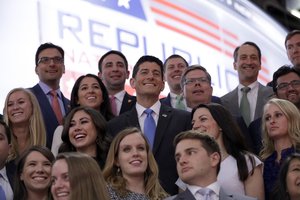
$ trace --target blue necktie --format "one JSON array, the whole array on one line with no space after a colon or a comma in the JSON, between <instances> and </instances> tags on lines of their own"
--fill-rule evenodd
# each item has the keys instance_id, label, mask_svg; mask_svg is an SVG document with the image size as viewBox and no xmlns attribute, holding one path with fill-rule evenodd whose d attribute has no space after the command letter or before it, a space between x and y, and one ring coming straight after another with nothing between
<instances>
[{"instance_id":1,"label":"blue necktie","mask_svg":"<svg viewBox=\"0 0 300 200\"><path fill-rule=\"evenodd\" d=\"M147 115L145 120L144 123L144 133L148 140L149 144L152 149L154 141L156 126L155 121L152 115L153 111L152 109L147 109L143 112Z\"/></svg>"}]
</instances>

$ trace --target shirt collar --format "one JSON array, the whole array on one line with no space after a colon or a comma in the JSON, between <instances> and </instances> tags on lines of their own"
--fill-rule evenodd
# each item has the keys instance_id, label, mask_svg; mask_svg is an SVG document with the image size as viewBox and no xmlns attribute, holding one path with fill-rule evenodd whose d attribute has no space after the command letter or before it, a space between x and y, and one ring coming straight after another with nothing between
<instances>
[{"instance_id":1,"label":"shirt collar","mask_svg":"<svg viewBox=\"0 0 300 200\"><path fill-rule=\"evenodd\" d=\"M259 85L258 81L256 81L247 86L248 87L252 88L251 89L250 91L254 91L252 90L254 89L259 86ZM244 85L240 84L238 85L238 89L240 92L242 88L245 87Z\"/></svg>"},{"instance_id":2,"label":"shirt collar","mask_svg":"<svg viewBox=\"0 0 300 200\"><path fill-rule=\"evenodd\" d=\"M210 190L214 191L215 194L219 197L220 190L220 186L218 182L215 182L211 184L206 187L207 188L212 189ZM187 185L187 187L195 197L196 192L201 189L202 189L202 187L193 185Z\"/></svg>"},{"instance_id":3,"label":"shirt collar","mask_svg":"<svg viewBox=\"0 0 300 200\"><path fill-rule=\"evenodd\" d=\"M154 112L156 115L159 115L159 113L161 105L160 101L158 101L150 107ZM146 108L136 102L136 108L138 116L139 117L141 117L144 112Z\"/></svg>"},{"instance_id":4,"label":"shirt collar","mask_svg":"<svg viewBox=\"0 0 300 200\"><path fill-rule=\"evenodd\" d=\"M46 94L50 94L48 93L54 89L51 88L46 84L40 81L39 84L39 85L44 93L44 94L48 95ZM60 88L59 88L55 90L60 98L61 98L61 93Z\"/></svg>"},{"instance_id":5,"label":"shirt collar","mask_svg":"<svg viewBox=\"0 0 300 200\"><path fill-rule=\"evenodd\" d=\"M174 93L170 92L170 96L172 99L176 99L176 98L178 95Z\"/></svg>"},{"instance_id":6,"label":"shirt collar","mask_svg":"<svg viewBox=\"0 0 300 200\"><path fill-rule=\"evenodd\" d=\"M125 90L123 90L113 95L114 97L115 95L115 97L118 101L122 102L123 99L125 95ZM111 94L110 96L112 96Z\"/></svg>"}]
</instances>

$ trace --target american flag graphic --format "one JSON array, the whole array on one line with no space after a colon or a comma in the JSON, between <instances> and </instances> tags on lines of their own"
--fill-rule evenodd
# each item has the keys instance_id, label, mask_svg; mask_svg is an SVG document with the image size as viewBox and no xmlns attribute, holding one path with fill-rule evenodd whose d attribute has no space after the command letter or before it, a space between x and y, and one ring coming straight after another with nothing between
<instances>
[{"instance_id":1,"label":"american flag graphic","mask_svg":"<svg viewBox=\"0 0 300 200\"><path fill-rule=\"evenodd\" d=\"M85 0L91 3L117 11L146 21L152 18L157 26L181 35L204 45L233 59L233 50L244 41L240 41L239 35L228 29L227 29L197 12L193 11L192 9L188 9L186 1L158 0L149 0L150 12L151 16L146 16L141 0ZM267 59L262 55L262 66L261 71L259 74L259 79L266 83L269 81L268 77L270 72L267 68L263 66L267 63Z\"/></svg>"},{"instance_id":2,"label":"american flag graphic","mask_svg":"<svg viewBox=\"0 0 300 200\"><path fill-rule=\"evenodd\" d=\"M226 29L214 22L201 15L201 13L196 13L187 9L183 6L173 3L175 1L161 0L150 0L150 8L154 15L155 21L157 25L180 34L205 45L217 51L222 53L231 58L233 58L233 52L236 47L241 44L238 35L229 30ZM267 83L269 80L268 76L270 72L267 68L262 66L259 75L260 80ZM262 65L266 64L266 58L262 56ZM182 5L186 2L182 1Z\"/></svg>"}]
</instances>

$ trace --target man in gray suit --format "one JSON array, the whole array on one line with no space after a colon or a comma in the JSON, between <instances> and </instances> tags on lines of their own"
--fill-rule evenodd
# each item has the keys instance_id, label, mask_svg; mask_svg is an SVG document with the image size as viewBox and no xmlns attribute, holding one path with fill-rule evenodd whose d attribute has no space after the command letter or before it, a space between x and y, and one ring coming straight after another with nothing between
<instances>
[{"instance_id":1,"label":"man in gray suit","mask_svg":"<svg viewBox=\"0 0 300 200\"><path fill-rule=\"evenodd\" d=\"M245 86L251 89L247 94L247 98L250 105L250 113L248 121L244 119L247 126L252 122L256 120L262 116L263 106L267 101L273 94L272 88L264 86L257 81L259 72L261 68L261 52L259 48L255 43L251 42L246 42L234 49L234 69L238 72L239 84L234 90L221 97L222 104L236 117L242 116L240 109L241 102L243 94L242 90Z\"/></svg>"},{"instance_id":2,"label":"man in gray suit","mask_svg":"<svg viewBox=\"0 0 300 200\"><path fill-rule=\"evenodd\" d=\"M175 196L174 200L185 200L208 199L233 200L253 200L257 198L255 198L239 195L226 194L226 193L220 186L217 181L217 175L220 169L221 155L219 147L215 140L209 136L204 134L200 134L194 131L186 131L177 135L174 140L175 150L175 158L177 165L177 171L179 176L187 185L187 189L183 192Z\"/></svg>"}]
</instances>

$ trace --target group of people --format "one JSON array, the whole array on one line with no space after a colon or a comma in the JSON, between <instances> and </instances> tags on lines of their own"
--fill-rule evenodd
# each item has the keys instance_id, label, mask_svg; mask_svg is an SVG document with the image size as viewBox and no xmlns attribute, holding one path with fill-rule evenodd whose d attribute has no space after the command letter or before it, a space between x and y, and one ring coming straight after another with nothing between
<instances>
[{"instance_id":1,"label":"group of people","mask_svg":"<svg viewBox=\"0 0 300 200\"><path fill-rule=\"evenodd\" d=\"M129 77L128 62L122 51L110 50L100 58L98 64L98 74L86 74L77 78L71 92L70 101L60 90L60 80L65 71L64 60L64 50L55 44L47 43L40 45L35 56L35 71L41 81L31 88L14 88L7 94L3 112L3 119L0 123L0 198L13 199L135 199L155 200L164 199L267 199L300 199L299 179L300 157L299 153L300 135L300 30L295 30L287 35L285 43L288 57L293 65L280 67L273 75L273 79L266 87L257 81L261 65L261 50L254 42L246 42L237 47L233 53L233 67L237 72L239 84L234 90L221 97L213 96L212 78L206 68L200 65L190 65L181 55L173 54L163 62L156 57L148 55L143 56L134 64L129 84L135 91L135 97L125 91L125 82ZM160 99L160 93L165 89L165 79L171 92L164 98Z\"/></svg>"}]
</instances>

